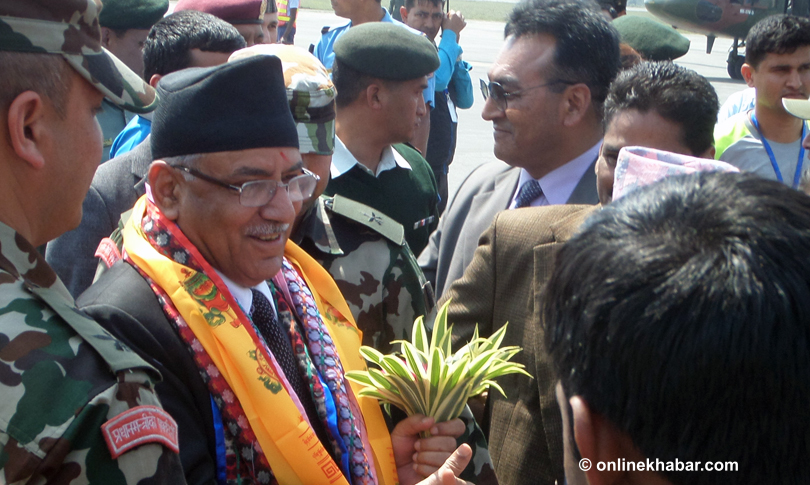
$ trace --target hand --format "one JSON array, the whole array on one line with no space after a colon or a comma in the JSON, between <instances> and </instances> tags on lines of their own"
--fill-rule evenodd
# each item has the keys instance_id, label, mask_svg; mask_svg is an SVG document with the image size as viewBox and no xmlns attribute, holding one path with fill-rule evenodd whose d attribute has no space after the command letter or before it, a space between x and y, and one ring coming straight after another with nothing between
<instances>
[{"instance_id":1,"label":"hand","mask_svg":"<svg viewBox=\"0 0 810 485\"><path fill-rule=\"evenodd\" d=\"M462 435L465 429L464 423L460 419L456 419L446 422L435 424L433 418L417 415L413 415L398 423L391 434L394 457L401 485L413 485L439 470L452 453L456 446L456 438ZM428 431L431 436L427 438L420 438L419 434L424 431Z\"/></svg>"},{"instance_id":2,"label":"hand","mask_svg":"<svg viewBox=\"0 0 810 485\"><path fill-rule=\"evenodd\" d=\"M472 455L472 449L466 444L462 444L453 454L441 467L438 471L431 474L428 478L423 481L418 483L418 485L471 485L470 483L456 477L465 469L470 460Z\"/></svg>"},{"instance_id":3,"label":"hand","mask_svg":"<svg viewBox=\"0 0 810 485\"><path fill-rule=\"evenodd\" d=\"M442 30L450 30L456 33L457 37L458 37L460 33L466 26L466 22L463 15L459 12L455 11L450 11L445 17L442 22Z\"/></svg>"}]
</instances>

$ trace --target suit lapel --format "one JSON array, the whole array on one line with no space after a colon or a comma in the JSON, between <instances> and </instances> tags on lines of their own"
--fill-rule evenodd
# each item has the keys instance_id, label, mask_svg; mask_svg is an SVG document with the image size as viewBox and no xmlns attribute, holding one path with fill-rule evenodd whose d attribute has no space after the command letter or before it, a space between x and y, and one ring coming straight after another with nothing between
<instances>
[{"instance_id":1,"label":"suit lapel","mask_svg":"<svg viewBox=\"0 0 810 485\"><path fill-rule=\"evenodd\" d=\"M134 181L133 185L138 193L141 194L145 192L144 186L149 167L152 163L151 148L151 133L139 144L131 151L132 156L131 171Z\"/></svg>"},{"instance_id":2,"label":"suit lapel","mask_svg":"<svg viewBox=\"0 0 810 485\"><path fill-rule=\"evenodd\" d=\"M595 166L596 160L594 160L580 180L569 198L566 204L595 204L599 202L596 187L596 179Z\"/></svg>"},{"instance_id":3,"label":"suit lapel","mask_svg":"<svg viewBox=\"0 0 810 485\"><path fill-rule=\"evenodd\" d=\"M495 177L492 189L475 195L472 199L468 216L464 222L463 235L458 239L466 245L463 251L463 264L465 268L469 265L474 251L478 246L478 239L492 223L496 214L501 211L508 209L520 176L520 168L513 167ZM468 250L467 245L472 245L472 249Z\"/></svg>"}]
</instances>

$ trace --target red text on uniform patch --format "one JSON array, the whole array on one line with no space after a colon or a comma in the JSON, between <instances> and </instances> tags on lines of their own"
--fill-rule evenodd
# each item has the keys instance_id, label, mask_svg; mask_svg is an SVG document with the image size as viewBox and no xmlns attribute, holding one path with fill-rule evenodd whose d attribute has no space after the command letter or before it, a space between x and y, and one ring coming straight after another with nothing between
<instances>
[{"instance_id":1,"label":"red text on uniform patch","mask_svg":"<svg viewBox=\"0 0 810 485\"><path fill-rule=\"evenodd\" d=\"M102 430L113 460L117 458L122 454L138 446L149 443L159 443L164 445L175 452L179 452L177 426L175 420L163 410L155 406L141 405L126 411L114 417L102 425Z\"/></svg>"}]
</instances>

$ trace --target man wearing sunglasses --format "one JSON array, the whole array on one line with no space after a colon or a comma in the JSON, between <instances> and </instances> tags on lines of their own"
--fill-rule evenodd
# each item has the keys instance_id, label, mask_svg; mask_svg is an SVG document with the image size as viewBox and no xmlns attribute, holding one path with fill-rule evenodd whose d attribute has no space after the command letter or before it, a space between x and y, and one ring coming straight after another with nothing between
<instances>
[{"instance_id":1,"label":"man wearing sunglasses","mask_svg":"<svg viewBox=\"0 0 810 485\"><path fill-rule=\"evenodd\" d=\"M619 69L618 35L597 9L584 3L559 0L531 0L520 3L511 14L506 29L505 43L490 71L488 81L481 81L485 102L482 117L493 122L495 157L503 161L484 164L473 172L462 184L419 260L427 278L434 283L437 295L441 295L452 282L461 276L472 258L479 237L489 225L497 212L518 207L572 203L598 203L594 171L602 136L601 107L611 81Z\"/></svg>"}]
</instances>

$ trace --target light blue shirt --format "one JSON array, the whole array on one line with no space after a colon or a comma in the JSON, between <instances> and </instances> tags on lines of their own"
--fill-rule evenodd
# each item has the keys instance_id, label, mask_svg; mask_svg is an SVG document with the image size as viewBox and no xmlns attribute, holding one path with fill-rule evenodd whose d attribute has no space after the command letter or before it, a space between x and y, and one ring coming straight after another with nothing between
<instances>
[{"instance_id":1,"label":"light blue shirt","mask_svg":"<svg viewBox=\"0 0 810 485\"><path fill-rule=\"evenodd\" d=\"M543 192L542 196L534 200L530 205L531 207L550 205L565 205L587 170L591 169L598 156L602 141L600 140L597 144L576 158L543 176L538 181ZM519 181L511 202L509 208L513 210L516 206L518 193L523 184L533 178L525 169L521 169Z\"/></svg>"},{"instance_id":2,"label":"light blue shirt","mask_svg":"<svg viewBox=\"0 0 810 485\"><path fill-rule=\"evenodd\" d=\"M322 37L314 47L313 53L331 73L335 59L334 50L334 45L341 36L347 32L352 25L351 20L344 24L322 30ZM435 105L434 99L436 87L436 81L432 72L428 77L428 86L423 92L424 102L434 108ZM417 35L423 35L422 33L392 18L386 9L382 7L383 15L381 21L395 24L407 29Z\"/></svg>"},{"instance_id":3,"label":"light blue shirt","mask_svg":"<svg viewBox=\"0 0 810 485\"><path fill-rule=\"evenodd\" d=\"M128 152L135 148L139 144L146 139L151 132L151 115L147 117L143 115L138 115L134 117L118 135L113 142L110 151L110 159Z\"/></svg>"}]
</instances>

